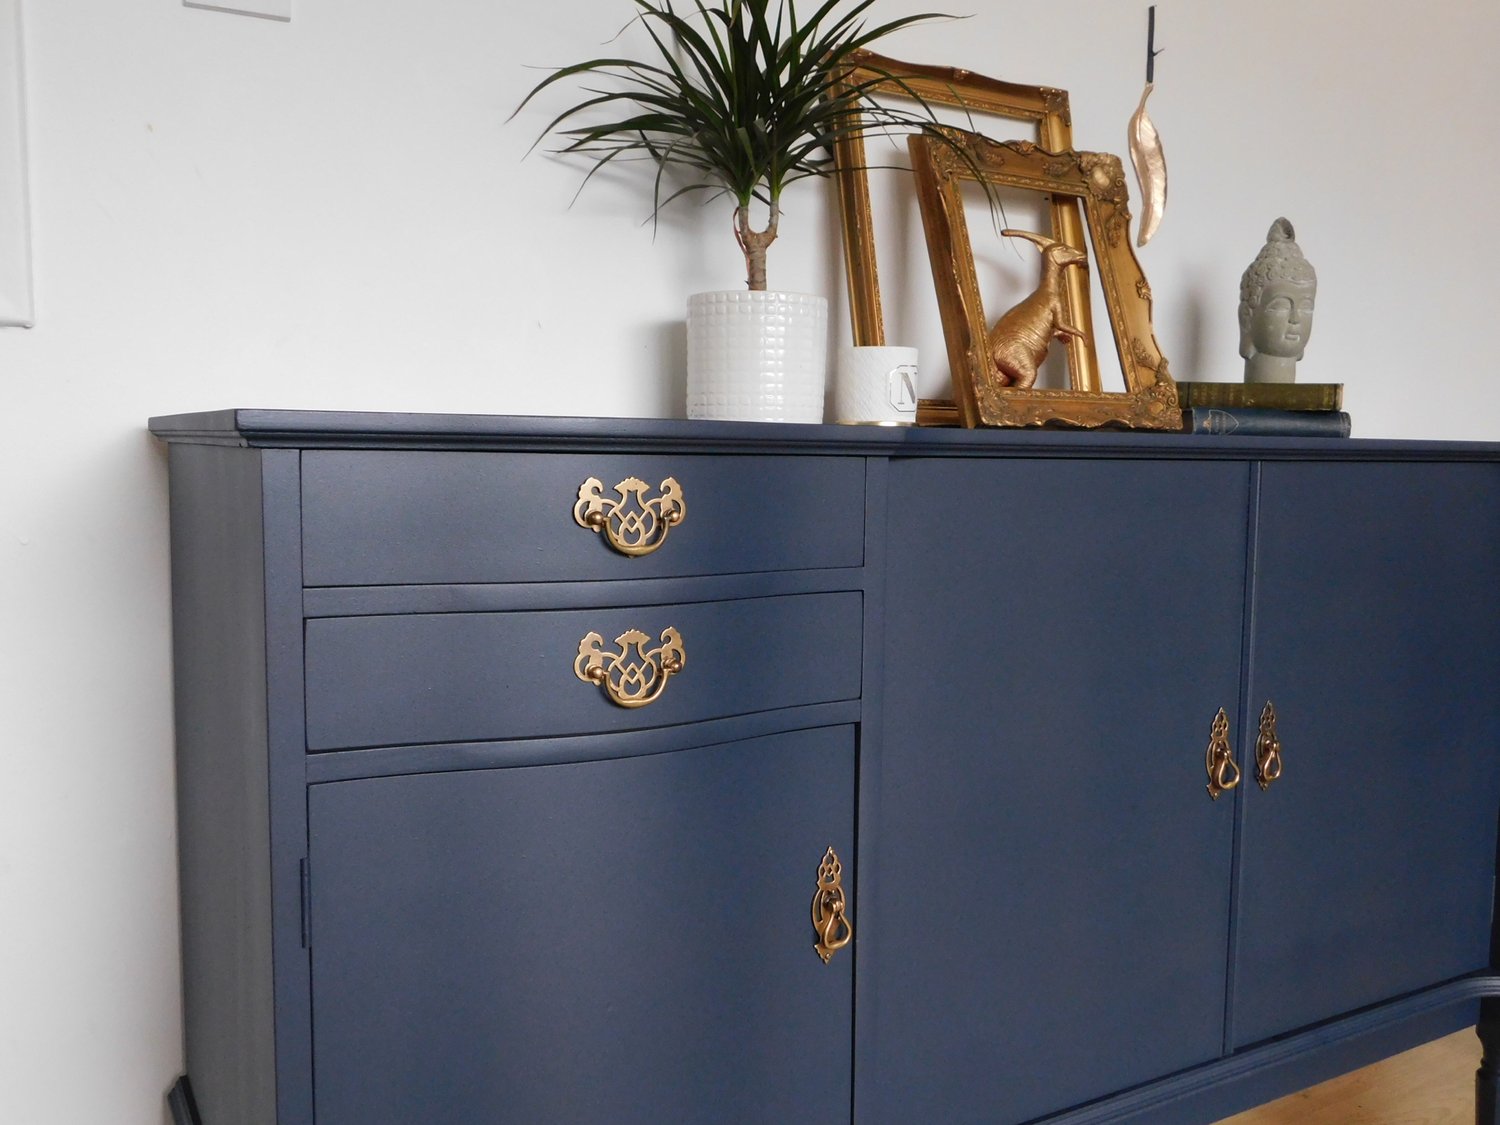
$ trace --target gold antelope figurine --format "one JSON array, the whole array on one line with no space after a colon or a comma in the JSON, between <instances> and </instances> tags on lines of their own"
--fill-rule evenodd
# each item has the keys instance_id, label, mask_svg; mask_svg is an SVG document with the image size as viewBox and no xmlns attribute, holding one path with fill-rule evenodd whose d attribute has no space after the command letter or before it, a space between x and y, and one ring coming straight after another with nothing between
<instances>
[{"instance_id":1,"label":"gold antelope figurine","mask_svg":"<svg viewBox=\"0 0 1500 1125\"><path fill-rule=\"evenodd\" d=\"M1042 249L1042 272L1038 288L1002 316L990 331L988 338L990 354L999 385L1028 389L1035 384L1038 367L1045 359L1053 339L1069 336L1084 337L1086 332L1064 322L1063 271L1069 266L1086 264L1085 252L1032 232L1005 228L1001 235L1029 239Z\"/></svg>"}]
</instances>

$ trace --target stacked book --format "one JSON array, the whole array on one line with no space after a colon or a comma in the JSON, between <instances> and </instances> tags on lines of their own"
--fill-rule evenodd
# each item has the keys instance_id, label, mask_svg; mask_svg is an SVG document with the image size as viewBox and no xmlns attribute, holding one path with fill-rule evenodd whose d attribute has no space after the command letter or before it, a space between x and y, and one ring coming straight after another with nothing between
<instances>
[{"instance_id":1,"label":"stacked book","mask_svg":"<svg viewBox=\"0 0 1500 1125\"><path fill-rule=\"evenodd\" d=\"M1342 410L1343 384L1199 382L1178 381L1176 385L1184 419L1183 432L1264 436L1349 437L1351 430L1350 416Z\"/></svg>"}]
</instances>

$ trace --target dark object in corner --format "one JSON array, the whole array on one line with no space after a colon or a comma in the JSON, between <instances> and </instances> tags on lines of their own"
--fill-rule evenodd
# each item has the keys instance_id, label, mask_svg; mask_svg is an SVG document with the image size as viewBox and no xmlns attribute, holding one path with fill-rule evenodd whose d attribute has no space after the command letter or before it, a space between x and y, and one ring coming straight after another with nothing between
<instances>
[{"instance_id":1,"label":"dark object in corner","mask_svg":"<svg viewBox=\"0 0 1500 1125\"><path fill-rule=\"evenodd\" d=\"M196 1104L188 1077L183 1074L168 1092L167 1100L174 1125L203 1125Z\"/></svg>"}]
</instances>

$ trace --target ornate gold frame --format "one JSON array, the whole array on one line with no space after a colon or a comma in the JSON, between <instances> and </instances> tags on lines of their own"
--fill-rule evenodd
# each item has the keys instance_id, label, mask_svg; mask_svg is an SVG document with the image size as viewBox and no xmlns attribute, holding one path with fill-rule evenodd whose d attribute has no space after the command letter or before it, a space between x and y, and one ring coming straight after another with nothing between
<instances>
[{"instance_id":1,"label":"ornate gold frame","mask_svg":"<svg viewBox=\"0 0 1500 1125\"><path fill-rule=\"evenodd\" d=\"M919 411L918 422L961 421L964 426L1022 426L1055 423L1086 427L1114 424L1135 428L1181 430L1177 392L1155 339L1151 318L1151 292L1129 241L1128 189L1119 157L1107 154L1068 151L1053 153L1028 142L997 142L955 129L946 132L966 149L967 158L926 136L912 135L908 142L953 379L958 418L944 418L941 408ZM982 306L960 184L981 175L992 184L1070 196L1082 202L1126 387L1123 393L1079 390L1017 389L996 385L988 345L988 323Z\"/></svg>"},{"instance_id":2,"label":"ornate gold frame","mask_svg":"<svg viewBox=\"0 0 1500 1125\"><path fill-rule=\"evenodd\" d=\"M1072 149L1071 116L1067 91L1049 87L1020 85L978 75L967 70L910 63L860 50L844 80L845 87L863 84L872 95L909 99L914 94L928 102L1007 119L1036 122L1041 146L1054 152ZM854 345L885 345L885 341L864 139L855 133L836 142L834 150L841 210ZM1053 238L1086 251L1082 212L1077 197L1062 192L1051 197ZM1071 387L1078 391L1099 391L1098 359L1091 338L1069 340L1068 355ZM1074 324L1092 324L1087 276L1072 270L1065 280L1067 305Z\"/></svg>"}]
</instances>

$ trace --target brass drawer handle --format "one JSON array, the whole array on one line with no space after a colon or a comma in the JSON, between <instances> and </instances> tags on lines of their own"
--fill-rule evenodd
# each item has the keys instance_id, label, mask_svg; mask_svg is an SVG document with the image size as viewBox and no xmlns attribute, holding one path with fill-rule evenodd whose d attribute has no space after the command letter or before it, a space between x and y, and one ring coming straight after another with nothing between
<instances>
[{"instance_id":1,"label":"brass drawer handle","mask_svg":"<svg viewBox=\"0 0 1500 1125\"><path fill-rule=\"evenodd\" d=\"M1260 716L1259 733L1256 745L1256 778L1262 790L1268 790L1271 784L1281 777L1283 767L1282 748L1276 729L1276 714L1272 703L1267 701Z\"/></svg>"},{"instance_id":2,"label":"brass drawer handle","mask_svg":"<svg viewBox=\"0 0 1500 1125\"><path fill-rule=\"evenodd\" d=\"M1206 767L1209 779L1207 789L1211 799L1217 800L1220 795L1237 787L1241 779L1240 771L1235 762L1229 740L1229 723L1225 710L1221 707L1213 721L1210 740L1206 753Z\"/></svg>"},{"instance_id":3,"label":"brass drawer handle","mask_svg":"<svg viewBox=\"0 0 1500 1125\"><path fill-rule=\"evenodd\" d=\"M645 495L650 486L638 478L629 477L615 486L616 497L605 497L602 480L590 476L579 489L577 501L573 509L573 518L579 526L602 534L613 549L629 557L640 557L654 552L664 544L670 529L685 520L686 509L682 490L675 478L667 477L661 483L658 497L647 499Z\"/></svg>"},{"instance_id":4,"label":"brass drawer handle","mask_svg":"<svg viewBox=\"0 0 1500 1125\"><path fill-rule=\"evenodd\" d=\"M681 636L675 628L669 627L661 633L660 644L648 649L643 646L652 638L638 630L628 630L614 640L618 651L606 651L601 634L591 632L580 641L574 667L575 674L580 680L601 686L611 701L625 708L641 708L660 697L669 679L685 668L685 652Z\"/></svg>"},{"instance_id":5,"label":"brass drawer handle","mask_svg":"<svg viewBox=\"0 0 1500 1125\"><path fill-rule=\"evenodd\" d=\"M812 922L818 937L815 950L826 965L836 951L848 945L853 937L852 923L848 916L846 898L841 882L842 865L833 848L829 846L819 868L816 891L812 901Z\"/></svg>"}]
</instances>

